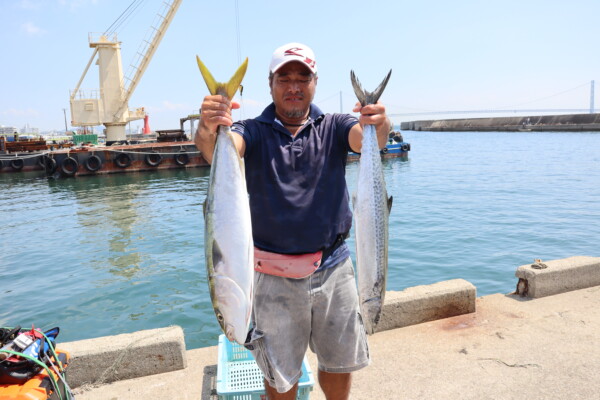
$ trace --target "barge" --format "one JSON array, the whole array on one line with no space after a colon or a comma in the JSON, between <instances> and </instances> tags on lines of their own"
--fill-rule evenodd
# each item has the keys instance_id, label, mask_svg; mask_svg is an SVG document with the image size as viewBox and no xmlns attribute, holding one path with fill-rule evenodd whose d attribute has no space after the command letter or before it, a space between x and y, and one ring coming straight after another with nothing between
<instances>
[{"instance_id":1,"label":"barge","mask_svg":"<svg viewBox=\"0 0 600 400\"><path fill-rule=\"evenodd\" d=\"M15 137L15 140L10 141L4 136L0 136L0 173L39 171L44 170L44 156L52 151L56 149L64 149L72 147L74 143L56 143L48 144L46 140L42 138L29 139L19 139Z\"/></svg>"},{"instance_id":2,"label":"barge","mask_svg":"<svg viewBox=\"0 0 600 400\"><path fill-rule=\"evenodd\" d=\"M179 168L190 168L208 166L208 162L202 156L192 141L182 141L180 142L159 142L125 145L116 145L104 147L84 147L53 151L43 156L43 164L46 175L50 178L55 178L143 171Z\"/></svg>"}]
</instances>

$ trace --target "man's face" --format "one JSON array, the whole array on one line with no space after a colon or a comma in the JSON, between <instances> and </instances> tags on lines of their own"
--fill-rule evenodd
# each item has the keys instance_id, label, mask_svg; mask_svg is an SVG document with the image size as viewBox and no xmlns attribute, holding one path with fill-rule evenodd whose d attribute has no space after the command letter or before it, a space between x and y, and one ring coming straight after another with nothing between
<instances>
[{"instance_id":1,"label":"man's face","mask_svg":"<svg viewBox=\"0 0 600 400\"><path fill-rule=\"evenodd\" d=\"M313 100L316 89L317 78L303 63L294 61L286 64L277 70L274 74L270 84L272 97L278 114L284 117L291 118L301 118L307 114L310 104Z\"/></svg>"}]
</instances>

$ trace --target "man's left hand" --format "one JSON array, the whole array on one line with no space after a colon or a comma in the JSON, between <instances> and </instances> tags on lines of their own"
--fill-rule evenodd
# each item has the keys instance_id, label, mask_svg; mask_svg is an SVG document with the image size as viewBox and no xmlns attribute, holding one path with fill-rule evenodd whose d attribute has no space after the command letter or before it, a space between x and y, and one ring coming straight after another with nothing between
<instances>
[{"instance_id":1,"label":"man's left hand","mask_svg":"<svg viewBox=\"0 0 600 400\"><path fill-rule=\"evenodd\" d=\"M390 127L389 120L386 114L385 106L379 102L375 104L370 104L363 107L359 102L357 102L352 112L360 112L359 122L362 128L366 125L375 125L377 131L379 132L381 128L386 128L386 135Z\"/></svg>"}]
</instances>

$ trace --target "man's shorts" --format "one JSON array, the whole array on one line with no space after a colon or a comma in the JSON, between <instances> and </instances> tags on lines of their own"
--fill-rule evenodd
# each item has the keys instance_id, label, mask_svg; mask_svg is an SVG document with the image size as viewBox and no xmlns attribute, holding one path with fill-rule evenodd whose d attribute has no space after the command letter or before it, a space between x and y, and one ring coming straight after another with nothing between
<instances>
[{"instance_id":1,"label":"man's shorts","mask_svg":"<svg viewBox=\"0 0 600 400\"><path fill-rule=\"evenodd\" d=\"M352 261L348 258L334 267L318 271L306 278L300 279L283 278L256 272L255 278L255 293L253 315L254 326L245 345L253 354L267 381L280 393L289 391L300 378L303 358L309 345L312 351L317 354L319 369L326 372L339 373L349 373L369 365L370 361L366 334L359 311L357 290Z\"/></svg>"}]
</instances>

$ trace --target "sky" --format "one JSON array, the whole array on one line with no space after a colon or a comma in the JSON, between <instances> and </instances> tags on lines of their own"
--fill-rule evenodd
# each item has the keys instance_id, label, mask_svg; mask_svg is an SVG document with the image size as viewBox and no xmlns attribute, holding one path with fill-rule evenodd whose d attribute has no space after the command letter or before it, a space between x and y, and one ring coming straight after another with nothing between
<instances>
[{"instance_id":1,"label":"sky","mask_svg":"<svg viewBox=\"0 0 600 400\"><path fill-rule=\"evenodd\" d=\"M271 101L267 78L269 61L274 49L288 42L301 42L311 47L316 55L319 77L314 102L325 112L351 112L355 101L349 77L352 69L367 90L373 90L391 68L392 76L381 100L394 123L423 119L460 117L456 115L418 115L413 113L450 110L531 109L565 108L589 110L591 81L596 80L600 92L600 54L598 50L600 2L596 0L408 1L305 0L301 2L288 2L257 0L184 0L129 102L129 108L145 107L153 130L179 128L179 119L197 111L207 90L196 65L195 56L199 55L218 81L228 80L244 58L249 57L248 70L243 82L242 108L234 113L234 119L256 117ZM64 109L70 122L69 94L76 86L93 52L88 43L88 33L103 33L130 4L133 0L0 0L0 125L22 128L27 124L42 131L65 130ZM121 47L124 73L161 9L162 0L142 0L141 4L117 32ZM90 90L99 88L97 67L93 63L80 88ZM133 121L132 129L142 125L142 121ZM485 114L469 114L471 118Z\"/></svg>"}]
</instances>

